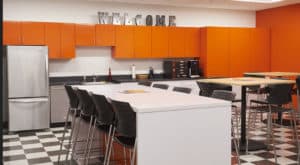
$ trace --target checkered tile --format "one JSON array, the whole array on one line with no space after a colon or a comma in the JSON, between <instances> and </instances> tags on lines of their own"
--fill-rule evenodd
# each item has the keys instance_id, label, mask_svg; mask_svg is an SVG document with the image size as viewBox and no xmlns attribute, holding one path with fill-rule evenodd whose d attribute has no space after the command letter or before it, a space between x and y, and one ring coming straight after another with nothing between
<instances>
[{"instance_id":1,"label":"checkered tile","mask_svg":"<svg viewBox=\"0 0 300 165\"><path fill-rule=\"evenodd\" d=\"M31 132L23 132L16 134L4 135L4 141L3 145L4 149L3 153L4 159L4 165L29 165L33 164L44 165L48 165L57 164L57 161L60 147L59 140L61 140L63 132L63 127L56 127L48 130ZM276 150L278 157L278 163L281 165L297 165L297 157L298 151L294 142L293 143L292 131L291 129L283 128L275 128L274 130L276 142ZM273 150L260 150L251 152L247 155L241 152L241 159L242 165L270 165L274 164L274 155ZM260 124L258 129L249 132L252 134L251 139L262 140L264 142L266 134L266 129L264 124ZM236 164L235 151L232 154L232 164ZM64 146L64 151L62 159L65 159L66 150L67 146ZM70 130L67 130L66 137L67 139L70 134ZM298 132L300 136L300 126L298 126Z\"/></svg>"},{"instance_id":2,"label":"checkered tile","mask_svg":"<svg viewBox=\"0 0 300 165\"><path fill-rule=\"evenodd\" d=\"M3 149L4 165L30 165L34 164L43 165L50 165L57 164L58 157L60 149L60 145L59 140L61 140L64 129L63 127L58 127L56 128L51 128L47 130L36 131L34 132L21 132L17 134L11 134L3 136ZM63 148L63 152L61 160L65 160L66 153L67 143ZM66 140L70 135L70 130L68 129L66 133Z\"/></svg>"}]
</instances>

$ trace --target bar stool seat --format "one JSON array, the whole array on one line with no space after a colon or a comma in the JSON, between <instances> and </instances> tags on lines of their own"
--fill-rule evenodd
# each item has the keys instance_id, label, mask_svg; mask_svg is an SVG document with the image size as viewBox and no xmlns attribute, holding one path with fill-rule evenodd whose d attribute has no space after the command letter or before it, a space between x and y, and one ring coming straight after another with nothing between
<instances>
[{"instance_id":1,"label":"bar stool seat","mask_svg":"<svg viewBox=\"0 0 300 165\"><path fill-rule=\"evenodd\" d=\"M127 148L133 148L135 143L135 137L129 138L131 137L117 136L117 134L114 138L115 141L122 145L123 145Z\"/></svg>"}]
</instances>

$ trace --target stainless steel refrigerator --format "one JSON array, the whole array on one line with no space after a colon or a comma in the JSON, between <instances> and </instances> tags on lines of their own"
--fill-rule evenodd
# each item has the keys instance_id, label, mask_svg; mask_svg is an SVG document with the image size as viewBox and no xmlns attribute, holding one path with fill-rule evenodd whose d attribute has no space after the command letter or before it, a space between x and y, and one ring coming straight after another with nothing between
<instances>
[{"instance_id":1,"label":"stainless steel refrigerator","mask_svg":"<svg viewBox=\"0 0 300 165\"><path fill-rule=\"evenodd\" d=\"M4 90L6 90L4 95L6 99L6 107L8 111L8 131L18 131L40 129L49 128L50 122L50 113L48 73L48 48L45 46L5 46L3 55L4 67Z\"/></svg>"}]
</instances>

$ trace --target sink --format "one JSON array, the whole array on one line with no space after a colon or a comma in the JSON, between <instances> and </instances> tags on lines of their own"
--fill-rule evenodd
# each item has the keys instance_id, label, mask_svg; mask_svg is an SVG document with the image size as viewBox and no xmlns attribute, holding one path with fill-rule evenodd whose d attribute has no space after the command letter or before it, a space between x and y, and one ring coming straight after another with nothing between
<instances>
[{"instance_id":1,"label":"sink","mask_svg":"<svg viewBox=\"0 0 300 165\"><path fill-rule=\"evenodd\" d=\"M100 85L107 84L107 82L105 81L99 81L97 82L82 82L81 85Z\"/></svg>"}]
</instances>

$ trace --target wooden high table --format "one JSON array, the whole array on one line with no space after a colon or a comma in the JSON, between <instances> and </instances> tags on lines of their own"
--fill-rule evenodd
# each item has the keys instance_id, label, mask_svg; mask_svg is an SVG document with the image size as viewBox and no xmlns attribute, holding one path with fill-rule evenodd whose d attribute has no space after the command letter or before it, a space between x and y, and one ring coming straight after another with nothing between
<instances>
[{"instance_id":1,"label":"wooden high table","mask_svg":"<svg viewBox=\"0 0 300 165\"><path fill-rule=\"evenodd\" d=\"M248 72L244 73L244 75L251 76L257 76L272 77L287 77L300 76L300 73L294 72Z\"/></svg>"},{"instance_id":2,"label":"wooden high table","mask_svg":"<svg viewBox=\"0 0 300 165\"><path fill-rule=\"evenodd\" d=\"M262 78L248 77L240 77L238 78L225 78L209 79L205 79L197 80L198 82L220 84L234 86L241 86L241 131L240 150L245 151L246 147L246 107L247 109L246 100L246 88L250 86L264 85L283 84L293 84L296 82L293 80L289 80L269 79ZM249 151L258 150L266 148L266 146L261 142L256 141L252 140L249 140L248 147Z\"/></svg>"}]
</instances>

